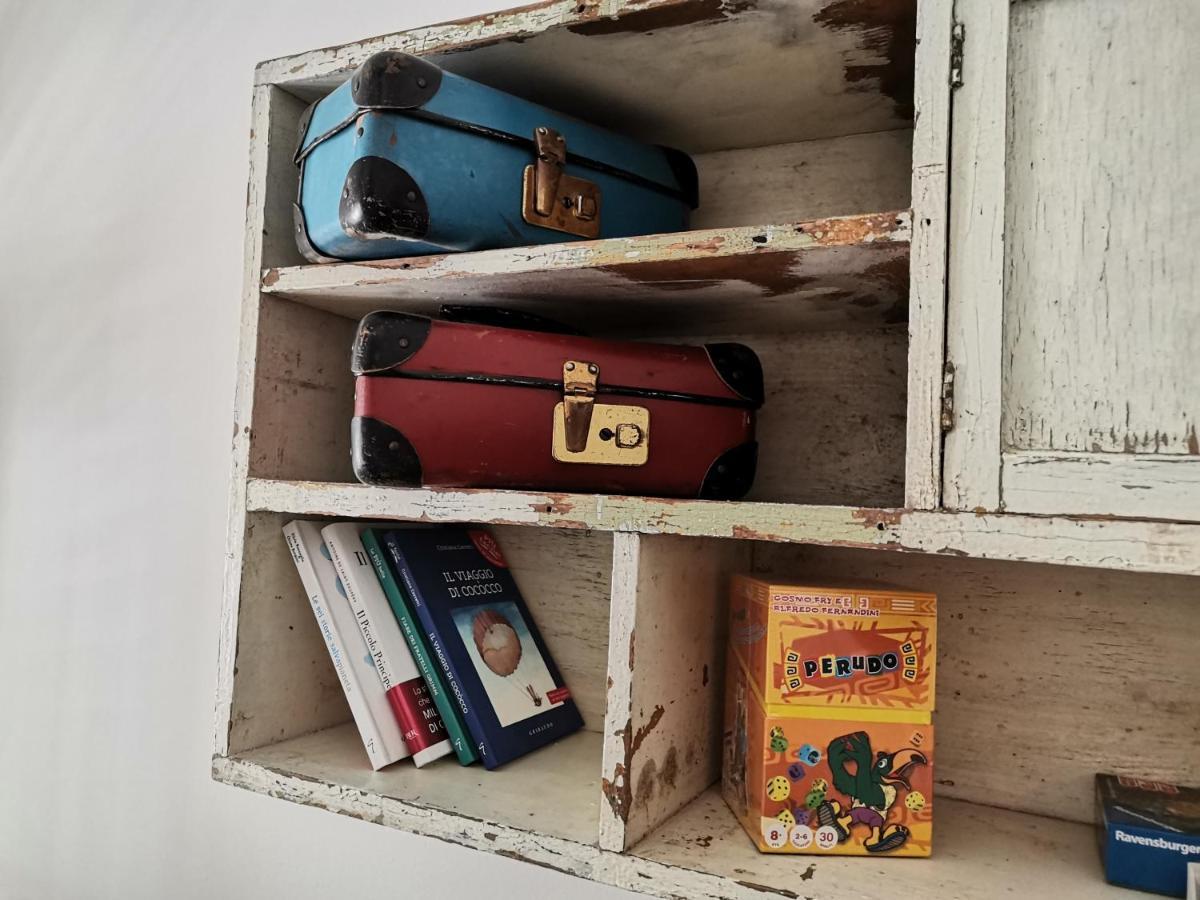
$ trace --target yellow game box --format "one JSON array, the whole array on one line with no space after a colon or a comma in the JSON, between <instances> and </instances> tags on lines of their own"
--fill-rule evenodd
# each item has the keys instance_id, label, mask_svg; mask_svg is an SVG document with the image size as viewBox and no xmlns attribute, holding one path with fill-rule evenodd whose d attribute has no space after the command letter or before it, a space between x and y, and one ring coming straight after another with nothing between
<instances>
[{"instance_id":1,"label":"yellow game box","mask_svg":"<svg viewBox=\"0 0 1200 900\"><path fill-rule=\"evenodd\" d=\"M723 763L723 792L726 801L760 851L857 855L929 856L932 842L934 733L931 723L936 665L936 596L882 586L781 585L739 575L733 582L727 671Z\"/></svg>"}]
</instances>

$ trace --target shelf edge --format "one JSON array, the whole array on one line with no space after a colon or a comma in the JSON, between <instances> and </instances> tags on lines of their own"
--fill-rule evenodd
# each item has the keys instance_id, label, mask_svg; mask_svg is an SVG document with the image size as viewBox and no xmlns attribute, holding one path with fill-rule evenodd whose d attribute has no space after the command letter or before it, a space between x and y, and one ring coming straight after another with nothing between
<instances>
[{"instance_id":1,"label":"shelf edge","mask_svg":"<svg viewBox=\"0 0 1200 900\"><path fill-rule=\"evenodd\" d=\"M909 209L795 222L708 229L670 233L383 260L267 268L262 273L263 293L292 296L362 287L395 285L466 277L515 276L553 272L566 273L600 269L631 269L664 261L709 260L880 245L909 245L913 228Z\"/></svg>"},{"instance_id":2,"label":"shelf edge","mask_svg":"<svg viewBox=\"0 0 1200 900\"><path fill-rule=\"evenodd\" d=\"M299 482L251 478L247 483L247 511L319 516L437 522L469 522L740 539L964 556L976 558L1186 575L1200 575L1200 525L1156 521L868 508L803 504L689 500L545 492L418 488L404 489L340 483Z\"/></svg>"}]
</instances>

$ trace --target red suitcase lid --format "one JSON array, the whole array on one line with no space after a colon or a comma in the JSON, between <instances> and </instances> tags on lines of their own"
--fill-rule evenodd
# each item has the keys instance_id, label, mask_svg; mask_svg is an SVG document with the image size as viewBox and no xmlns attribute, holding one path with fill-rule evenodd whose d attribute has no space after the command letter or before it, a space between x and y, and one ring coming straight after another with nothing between
<instances>
[{"instance_id":1,"label":"red suitcase lid","mask_svg":"<svg viewBox=\"0 0 1200 900\"><path fill-rule=\"evenodd\" d=\"M763 402L762 368L753 350L737 343L712 344L701 347L595 339L573 335L440 320L402 312L378 311L366 315L359 324L352 352L352 371L356 375L466 381L563 391L563 365L568 359L585 361L599 366L597 394L656 398L757 409Z\"/></svg>"}]
</instances>

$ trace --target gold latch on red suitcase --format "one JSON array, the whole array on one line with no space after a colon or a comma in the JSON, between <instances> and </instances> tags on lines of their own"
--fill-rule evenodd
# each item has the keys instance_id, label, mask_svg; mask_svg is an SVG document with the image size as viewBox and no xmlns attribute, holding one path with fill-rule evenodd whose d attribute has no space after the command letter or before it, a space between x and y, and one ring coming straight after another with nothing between
<instances>
[{"instance_id":1,"label":"gold latch on red suitcase","mask_svg":"<svg viewBox=\"0 0 1200 900\"><path fill-rule=\"evenodd\" d=\"M598 238L600 229L600 190L594 183L565 173L566 155L566 140L554 129L540 125L534 132L537 160L536 164L525 167L523 178L523 218L528 223L590 239Z\"/></svg>"},{"instance_id":2,"label":"gold latch on red suitcase","mask_svg":"<svg viewBox=\"0 0 1200 900\"><path fill-rule=\"evenodd\" d=\"M649 411L643 407L595 403L600 370L596 364L584 361L568 360L563 367L563 401L556 405L554 411L552 453L554 459L560 462L609 465L640 466L648 462Z\"/></svg>"}]
</instances>

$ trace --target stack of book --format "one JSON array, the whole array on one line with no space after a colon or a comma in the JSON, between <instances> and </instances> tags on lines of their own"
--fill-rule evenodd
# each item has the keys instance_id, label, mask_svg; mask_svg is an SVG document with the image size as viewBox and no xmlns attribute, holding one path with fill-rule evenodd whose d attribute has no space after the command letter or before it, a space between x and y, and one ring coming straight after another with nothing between
<instances>
[{"instance_id":1,"label":"stack of book","mask_svg":"<svg viewBox=\"0 0 1200 900\"><path fill-rule=\"evenodd\" d=\"M579 729L583 722L522 598L497 542L488 531L458 526L434 527L346 522L327 525L297 519L283 531L373 768L377 770L410 756L418 767L453 753L463 766L479 761L490 770Z\"/></svg>"}]
</instances>

